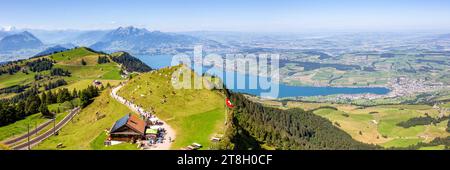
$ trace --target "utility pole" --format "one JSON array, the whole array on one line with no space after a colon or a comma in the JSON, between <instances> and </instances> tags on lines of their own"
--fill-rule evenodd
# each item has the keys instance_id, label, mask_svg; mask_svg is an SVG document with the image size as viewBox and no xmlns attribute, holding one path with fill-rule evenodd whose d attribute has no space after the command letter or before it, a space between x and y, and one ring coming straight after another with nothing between
<instances>
[{"instance_id":1,"label":"utility pole","mask_svg":"<svg viewBox=\"0 0 450 170\"><path fill-rule=\"evenodd\" d=\"M56 134L56 115L55 113L53 120L54 124L53 122L54 126L53 128L54 134L55 136Z\"/></svg>"},{"instance_id":2,"label":"utility pole","mask_svg":"<svg viewBox=\"0 0 450 170\"><path fill-rule=\"evenodd\" d=\"M28 150L30 150L30 125L28 122L27 131L28 135L27 133L28 139L28 143L27 141L28 145Z\"/></svg>"}]
</instances>

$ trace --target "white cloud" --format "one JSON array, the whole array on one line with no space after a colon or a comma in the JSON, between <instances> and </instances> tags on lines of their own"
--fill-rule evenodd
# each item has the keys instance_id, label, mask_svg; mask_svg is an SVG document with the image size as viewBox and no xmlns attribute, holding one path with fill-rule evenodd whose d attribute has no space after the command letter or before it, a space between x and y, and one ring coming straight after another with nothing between
<instances>
[{"instance_id":1,"label":"white cloud","mask_svg":"<svg viewBox=\"0 0 450 170\"><path fill-rule=\"evenodd\" d=\"M13 26L4 26L0 28L1 31L13 31L17 29Z\"/></svg>"}]
</instances>

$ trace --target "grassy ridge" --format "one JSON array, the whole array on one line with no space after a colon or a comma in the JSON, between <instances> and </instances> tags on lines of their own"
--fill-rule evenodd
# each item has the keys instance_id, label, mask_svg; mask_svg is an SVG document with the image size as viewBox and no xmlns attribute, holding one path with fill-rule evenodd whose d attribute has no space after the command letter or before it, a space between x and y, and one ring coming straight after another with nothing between
<instances>
[{"instance_id":1,"label":"grassy ridge","mask_svg":"<svg viewBox=\"0 0 450 170\"><path fill-rule=\"evenodd\" d=\"M131 101L133 101L147 110L153 110L158 117L166 121L176 132L176 139L172 146L172 149L179 149L188 145L194 142L201 143L206 148L210 145L209 138L216 133L223 133L224 129L223 125L225 120L224 97L217 92L206 89L174 89L170 81L172 74L180 66L176 67L166 68L137 76L128 82L119 92L120 95ZM199 78L196 74L191 74L192 78Z\"/></svg>"},{"instance_id":2,"label":"grassy ridge","mask_svg":"<svg viewBox=\"0 0 450 170\"><path fill-rule=\"evenodd\" d=\"M75 48L75 49L62 52L54 54L48 56L49 58L57 61L58 62L64 62L76 60L80 59L87 56L94 55L100 55L97 53L93 52L90 50L84 47L79 47L81 48Z\"/></svg>"},{"instance_id":3,"label":"grassy ridge","mask_svg":"<svg viewBox=\"0 0 450 170\"><path fill-rule=\"evenodd\" d=\"M68 85L60 87L61 88L69 87L78 89L79 90L86 87L85 84L78 86L80 81L93 83L91 81L97 80L110 81L116 84L115 80L123 80L120 73L121 69L119 64L112 61L110 63L98 64L97 60L99 56L105 56L105 54L96 53L87 48L82 47L46 56L39 57L41 58L47 58L55 61L53 68L60 68L64 70L68 70L71 74L71 77L60 77L52 76L52 78L61 78L67 81ZM43 71L38 73L29 71L29 75L19 71L13 75L5 74L0 75L0 88L10 87L16 85L21 85L33 83L46 83L51 80L45 80L35 81L34 76L38 74L46 76L50 76L50 71ZM37 60L37 57L32 59L27 60L17 63L24 68L26 61L30 61ZM82 65L81 60L86 61L87 65Z\"/></svg>"}]
</instances>

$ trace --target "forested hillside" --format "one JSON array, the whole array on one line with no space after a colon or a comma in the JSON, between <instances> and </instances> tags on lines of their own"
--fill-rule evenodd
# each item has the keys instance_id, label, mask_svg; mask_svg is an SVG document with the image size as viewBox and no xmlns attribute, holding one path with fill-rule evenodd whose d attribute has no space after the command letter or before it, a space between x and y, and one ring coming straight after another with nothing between
<instances>
[{"instance_id":1,"label":"forested hillside","mask_svg":"<svg viewBox=\"0 0 450 170\"><path fill-rule=\"evenodd\" d=\"M122 66L125 68L122 68L129 72L147 72L153 70L150 67L138 59L132 56L128 53L124 52L117 52L112 54L111 55L111 59L115 62L122 64Z\"/></svg>"}]
</instances>

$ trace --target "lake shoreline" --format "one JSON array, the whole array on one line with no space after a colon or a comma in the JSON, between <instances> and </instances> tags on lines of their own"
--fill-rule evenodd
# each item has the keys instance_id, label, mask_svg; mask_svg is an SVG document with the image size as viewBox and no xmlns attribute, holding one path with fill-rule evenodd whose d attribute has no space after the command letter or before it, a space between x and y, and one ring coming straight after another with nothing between
<instances>
[{"instance_id":1,"label":"lake shoreline","mask_svg":"<svg viewBox=\"0 0 450 170\"><path fill-rule=\"evenodd\" d=\"M293 86L285 83L279 82L281 83L270 83L270 87L278 86L278 95L274 96L268 96L271 98L302 97L320 96L339 95L339 94L354 95L367 94L382 95L389 94L392 89L381 86L372 86L366 87L360 86L356 87L350 86L351 87L317 86ZM222 79L225 83L228 88L233 91L238 92L246 93L257 96L261 96L261 93L266 93L269 89L262 89L258 87L257 89L238 89L237 81L244 81L246 84L246 88L248 85L247 80L253 79L254 80L258 79L258 77L249 73L244 74L239 72L236 70L227 70L221 69L217 70L208 68L204 70L202 67L202 73L206 72L211 74L216 75ZM157 55L153 56L143 55L136 56L146 64L155 69L163 68L171 65L172 57L169 55ZM223 77L223 73L235 75L233 84L226 84L227 82Z\"/></svg>"}]
</instances>

